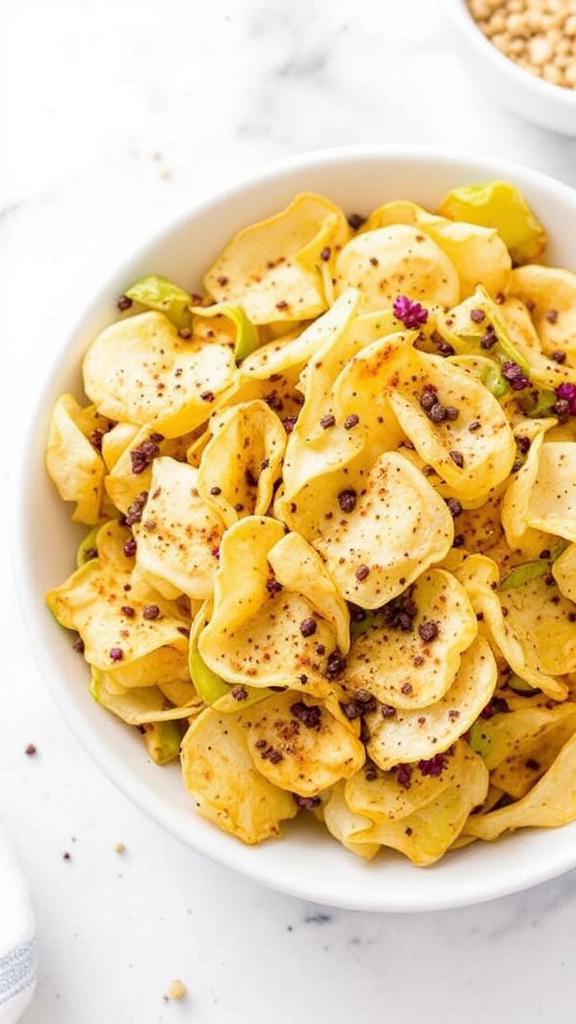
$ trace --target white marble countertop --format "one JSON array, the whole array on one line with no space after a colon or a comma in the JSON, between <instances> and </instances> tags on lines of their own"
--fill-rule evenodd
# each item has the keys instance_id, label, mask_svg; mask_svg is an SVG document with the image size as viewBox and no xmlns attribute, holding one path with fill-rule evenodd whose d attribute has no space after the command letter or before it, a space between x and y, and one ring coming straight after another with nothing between
<instances>
[{"instance_id":1,"label":"white marble countertop","mask_svg":"<svg viewBox=\"0 0 576 1024\"><path fill-rule=\"evenodd\" d=\"M2 326L0 427L3 451L1 487L6 496L13 480L12 449L22 407L34 397L49 360L92 291L141 237L235 175L285 155L347 143L399 141L431 142L523 162L576 185L576 139L559 137L521 121L497 106L469 76L436 0L331 0L50 0L22 0L4 7L0 67L5 100L0 195ZM0 807L16 841L34 900L39 935L40 981L23 1024L119 1024L188 1021L198 1024L300 1024L376 1020L454 1024L571 1024L576 1017L576 872L524 893L473 908L424 915L373 915L320 908L263 889L201 858L155 826L113 786L82 750L47 693L18 611L10 570L9 503L3 502L1 615L3 648ZM163 999L171 978L183 979L189 996L178 1004ZM24 754L29 742L37 745L36 757Z\"/></svg>"}]
</instances>

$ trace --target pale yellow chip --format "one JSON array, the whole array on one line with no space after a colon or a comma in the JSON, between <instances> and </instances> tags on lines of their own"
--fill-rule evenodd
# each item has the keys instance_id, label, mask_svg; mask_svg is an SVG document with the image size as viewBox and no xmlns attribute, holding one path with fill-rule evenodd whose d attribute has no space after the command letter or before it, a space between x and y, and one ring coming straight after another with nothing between
<instances>
[{"instance_id":1,"label":"pale yellow chip","mask_svg":"<svg viewBox=\"0 0 576 1024\"><path fill-rule=\"evenodd\" d=\"M281 821L295 817L298 808L291 794L269 782L255 767L248 749L247 733L236 716L221 714L209 707L193 721L182 741L181 750L182 769L185 785L195 801L200 814L247 844L254 844L279 834Z\"/></svg>"},{"instance_id":2,"label":"pale yellow chip","mask_svg":"<svg viewBox=\"0 0 576 1024\"><path fill-rule=\"evenodd\" d=\"M340 209L324 197L311 193L301 193L285 209L269 218L241 230L227 245L205 275L204 284L210 296L218 302L230 302L240 304L254 324L263 324L278 321L308 320L318 316L327 308L322 265L330 262L351 234L346 219Z\"/></svg>"},{"instance_id":3,"label":"pale yellow chip","mask_svg":"<svg viewBox=\"0 0 576 1024\"><path fill-rule=\"evenodd\" d=\"M48 473L55 484L62 499L77 503L72 515L73 520L90 526L102 521L103 490L105 467L101 454L89 438L91 431L107 430L109 423L97 414L95 409L83 409L72 395L64 394L57 401L53 409L48 431L46 450L46 465Z\"/></svg>"},{"instance_id":4,"label":"pale yellow chip","mask_svg":"<svg viewBox=\"0 0 576 1024\"><path fill-rule=\"evenodd\" d=\"M362 490L357 493L353 509L348 513L342 511L314 543L327 565L343 596L364 608L378 608L400 593L433 563L442 559L450 548L453 538L453 520L447 506L421 473L397 451L382 454L365 476Z\"/></svg>"},{"instance_id":5,"label":"pale yellow chip","mask_svg":"<svg viewBox=\"0 0 576 1024\"><path fill-rule=\"evenodd\" d=\"M576 704L567 701L555 706L532 706L497 714L487 720L479 720L471 730L470 743L482 756L490 773L491 781L494 785L514 799L521 799L549 768L563 746L576 730Z\"/></svg>"},{"instance_id":6,"label":"pale yellow chip","mask_svg":"<svg viewBox=\"0 0 576 1024\"><path fill-rule=\"evenodd\" d=\"M277 414L261 399L236 405L214 417L210 427L212 435L201 456L198 475L198 488L205 502L226 525L230 526L240 518L249 514L263 515L268 511L272 498L274 485L279 476L286 442L286 432Z\"/></svg>"},{"instance_id":7,"label":"pale yellow chip","mask_svg":"<svg viewBox=\"0 0 576 1024\"><path fill-rule=\"evenodd\" d=\"M405 295L422 303L438 304L447 307L455 306L460 296L460 281L453 263L433 240L414 227L403 224L395 224L368 232L358 234L345 245L336 261L336 294L340 295L348 288L360 289L362 297L362 307L366 310L378 310L391 307L398 296Z\"/></svg>"},{"instance_id":8,"label":"pale yellow chip","mask_svg":"<svg viewBox=\"0 0 576 1024\"><path fill-rule=\"evenodd\" d=\"M103 554L87 562L58 587L49 591L46 598L48 606L60 624L79 633L84 643L84 656L89 663L104 671L123 670L126 666L163 647L186 651L189 621L175 602L166 601L159 593L143 582L134 582L132 575L132 559L118 551L116 534L120 528L113 526L105 528L114 557L108 558ZM103 530L98 534L98 548L100 553L100 540ZM132 685L143 685L141 677ZM129 537L127 529L122 535Z\"/></svg>"},{"instance_id":9,"label":"pale yellow chip","mask_svg":"<svg viewBox=\"0 0 576 1024\"><path fill-rule=\"evenodd\" d=\"M432 798L409 814L398 818L390 818L383 815L363 833L357 833L354 840L358 843L364 840L379 843L400 851L414 864L422 867L432 864L441 858L452 845L464 828L473 809L483 803L488 791L489 781L488 772L481 758L472 751L464 741L459 741L445 758L445 765L440 776L434 780L437 786L431 785Z\"/></svg>"},{"instance_id":10,"label":"pale yellow chip","mask_svg":"<svg viewBox=\"0 0 576 1024\"><path fill-rule=\"evenodd\" d=\"M489 701L494 691L498 675L496 662L489 645L485 639L479 636L463 654L458 672L451 687L439 701L420 709L398 709L392 717L383 717L379 709L367 715L370 737L367 743L368 754L381 769L389 769L398 764L432 758L436 754L446 751L472 724Z\"/></svg>"},{"instance_id":11,"label":"pale yellow chip","mask_svg":"<svg viewBox=\"0 0 576 1024\"><path fill-rule=\"evenodd\" d=\"M571 541L576 541L576 443L572 441L546 441L543 432L533 441L526 461L508 487L502 505L502 521L510 547L521 545L527 532L534 530L547 532Z\"/></svg>"},{"instance_id":12,"label":"pale yellow chip","mask_svg":"<svg viewBox=\"0 0 576 1024\"><path fill-rule=\"evenodd\" d=\"M160 312L146 312L117 322L103 330L92 343L84 359L83 368L85 391L103 415L115 420L144 425L168 437L184 435L209 418L211 401L230 383L235 367L233 352L229 345L182 338L171 322Z\"/></svg>"},{"instance_id":13,"label":"pale yellow chip","mask_svg":"<svg viewBox=\"0 0 576 1024\"><path fill-rule=\"evenodd\" d=\"M530 264L516 269L512 273L510 287L510 295L518 298L529 307L531 317L540 340L544 352L548 355L558 351L565 352L572 364L576 363L576 275L573 271L563 268Z\"/></svg>"},{"instance_id":14,"label":"pale yellow chip","mask_svg":"<svg viewBox=\"0 0 576 1024\"><path fill-rule=\"evenodd\" d=\"M222 519L200 494L198 469L169 457L158 457L153 462L147 500L140 521L133 526L133 533L137 541L136 564L141 575L165 597L174 599L181 593L199 601L211 596L218 562L218 549L225 527Z\"/></svg>"},{"instance_id":15,"label":"pale yellow chip","mask_svg":"<svg viewBox=\"0 0 576 1024\"><path fill-rule=\"evenodd\" d=\"M365 835L371 824L370 819L351 811L346 802L344 795L345 782L341 782L333 786L323 807L323 820L330 834L335 838L349 851L367 860L373 859L380 849L380 843L355 839L359 835Z\"/></svg>"},{"instance_id":16,"label":"pale yellow chip","mask_svg":"<svg viewBox=\"0 0 576 1024\"><path fill-rule=\"evenodd\" d=\"M504 833L524 827L556 827L567 824L576 819L576 774L573 769L576 755L576 732L562 747L553 763L542 777L523 798L504 807L493 810L486 814L470 817L465 828L466 834L488 841L496 839Z\"/></svg>"},{"instance_id":17,"label":"pale yellow chip","mask_svg":"<svg viewBox=\"0 0 576 1024\"><path fill-rule=\"evenodd\" d=\"M350 616L347 604L327 570L325 564L316 551L301 535L291 532L280 539L268 553L268 560L277 581L282 587L305 595L316 612L324 619L333 626L338 648L343 655L347 655L350 645Z\"/></svg>"},{"instance_id":18,"label":"pale yellow chip","mask_svg":"<svg viewBox=\"0 0 576 1024\"><path fill-rule=\"evenodd\" d=\"M196 695L187 705L177 706L173 705L159 687L154 685L138 688L120 690L113 680L111 684L107 673L92 669L91 694L97 702L128 724L138 726L151 722L181 720L191 717L202 709L203 705Z\"/></svg>"},{"instance_id":19,"label":"pale yellow chip","mask_svg":"<svg viewBox=\"0 0 576 1024\"><path fill-rule=\"evenodd\" d=\"M275 579L268 557L269 552L285 533L284 526L273 518L250 516L240 520L226 531L221 542L219 568L216 574L212 617L198 639L198 649L206 664L226 682L257 687L282 686L315 696L325 696L331 689L328 672L329 658L337 649L335 629L331 623L321 617L305 594L283 589Z\"/></svg>"},{"instance_id":20,"label":"pale yellow chip","mask_svg":"<svg viewBox=\"0 0 576 1024\"><path fill-rule=\"evenodd\" d=\"M124 514L128 514L133 503L139 501L143 492L148 493L150 489L153 463L160 456L171 456L181 461L185 459L191 436L190 434L175 439L166 439L147 425L139 429L131 436L130 425L118 424L111 433L115 435L111 447L106 445L106 454L108 459L116 457L104 481L106 494L115 508ZM127 441L121 451L120 446L122 440Z\"/></svg>"},{"instance_id":21,"label":"pale yellow chip","mask_svg":"<svg viewBox=\"0 0 576 1024\"><path fill-rule=\"evenodd\" d=\"M248 737L248 746L256 768L275 785L304 797L316 796L343 778L349 778L361 768L365 759L365 748L351 727L336 718L324 706L303 701L299 693L288 691L273 696L255 705L243 715Z\"/></svg>"},{"instance_id":22,"label":"pale yellow chip","mask_svg":"<svg viewBox=\"0 0 576 1024\"><path fill-rule=\"evenodd\" d=\"M510 277L512 262L506 246L495 229L460 221L454 221L429 212L417 204L404 201L392 201L372 212L362 230L367 232L393 224L408 224L417 228L420 236L424 234L434 241L449 259L457 271L460 282L460 294L463 299L473 292L478 283L482 283L490 294L497 295L506 291Z\"/></svg>"},{"instance_id":23,"label":"pale yellow chip","mask_svg":"<svg viewBox=\"0 0 576 1024\"><path fill-rule=\"evenodd\" d=\"M512 612L512 619L508 621L513 602L507 604L508 616L503 613L503 601L507 592L498 591L500 576L498 565L490 558L477 553L468 557L454 571L465 587L477 616L481 617L480 632L487 636L495 650L504 657L512 671L532 687L540 689L554 700L564 700L567 695L567 685L562 679L547 673L538 655L546 641L546 630L554 620L554 611L542 629L533 608L529 614L528 622ZM533 637L532 625L539 628Z\"/></svg>"},{"instance_id":24,"label":"pale yellow chip","mask_svg":"<svg viewBox=\"0 0 576 1024\"><path fill-rule=\"evenodd\" d=\"M552 567L552 574L561 593L565 598L576 604L576 544L570 544L555 561Z\"/></svg>"},{"instance_id":25,"label":"pale yellow chip","mask_svg":"<svg viewBox=\"0 0 576 1024\"><path fill-rule=\"evenodd\" d=\"M500 591L499 596L508 629L521 644L527 665L543 675L559 677L576 670L576 606L564 597L548 576L541 576L517 587Z\"/></svg>"},{"instance_id":26,"label":"pale yellow chip","mask_svg":"<svg viewBox=\"0 0 576 1024\"><path fill-rule=\"evenodd\" d=\"M408 593L416 611L411 626L408 630L390 625L391 617L386 608L375 615L369 628L354 640L348 659L344 687L346 691L367 690L383 704L398 708L423 708L441 699L453 683L459 667L462 654L472 643L478 632L477 620L465 589L455 576L444 570L431 568L419 576Z\"/></svg>"}]
</instances>

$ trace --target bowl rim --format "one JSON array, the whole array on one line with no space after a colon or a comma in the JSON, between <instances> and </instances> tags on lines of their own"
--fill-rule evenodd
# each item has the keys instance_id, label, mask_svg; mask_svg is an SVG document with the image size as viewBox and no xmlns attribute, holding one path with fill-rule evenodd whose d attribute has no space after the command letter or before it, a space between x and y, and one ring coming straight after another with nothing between
<instances>
[{"instance_id":1,"label":"bowl rim","mask_svg":"<svg viewBox=\"0 0 576 1024\"><path fill-rule=\"evenodd\" d=\"M108 778L146 815L197 853L275 891L320 904L362 911L405 913L443 910L475 905L535 887L576 867L576 843L549 843L546 859L532 858L520 869L503 871L496 881L491 874L454 886L448 857L426 871L442 881L427 888L418 881L422 868L405 889L379 888L383 873L372 873L370 864L357 869L365 883L355 892L341 891L330 871L307 881L300 871L294 879L269 851L286 841L276 840L261 847L247 847L210 825L191 837L187 822L199 819L192 805L189 819L163 801L151 804L151 792L146 782L109 750L104 738L78 713L77 705L62 682L62 673L45 633L53 627L40 595L32 588L31 551L26 533L30 513L28 495L30 481L25 454L36 450L39 431L42 437L63 361L70 349L77 346L87 323L109 295L115 282L127 273L134 263L175 231L181 231L199 215L217 209L219 204L266 185L284 180L301 171L324 170L336 165L343 168L366 162L377 165L409 161L420 165L439 164L473 168L475 172L519 182L528 182L572 203L576 211L576 191L551 176L511 162L442 147L385 143L374 145L340 146L313 150L269 163L256 171L249 170L227 187L203 195L178 216L140 241L130 257L113 267L94 297L70 326L60 348L51 358L52 368L29 411L16 459L12 507L14 517L12 558L17 598L32 654L45 685L73 734ZM501 849L509 841L505 838L498 841ZM301 852L305 857L306 841Z\"/></svg>"},{"instance_id":2,"label":"bowl rim","mask_svg":"<svg viewBox=\"0 0 576 1024\"><path fill-rule=\"evenodd\" d=\"M544 99L561 107L566 114L571 113L576 116L576 89L572 89L549 82L523 69L511 58L502 53L484 34L476 22L466 0L441 0L458 27L481 57L493 63L496 68L520 89L527 90L541 101Z\"/></svg>"}]
</instances>

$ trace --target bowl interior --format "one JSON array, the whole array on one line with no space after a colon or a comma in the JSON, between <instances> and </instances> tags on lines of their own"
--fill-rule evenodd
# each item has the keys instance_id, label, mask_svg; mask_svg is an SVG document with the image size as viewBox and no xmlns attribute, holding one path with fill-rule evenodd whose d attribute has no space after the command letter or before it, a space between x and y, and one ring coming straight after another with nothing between
<instances>
[{"instance_id":1,"label":"bowl interior","mask_svg":"<svg viewBox=\"0 0 576 1024\"><path fill-rule=\"evenodd\" d=\"M576 237L569 227L576 217L576 193L551 179L515 166L418 149L386 147L311 154L274 169L195 210L153 240L108 282L55 360L54 369L37 409L22 461L18 493L16 563L17 584L33 649L45 680L73 729L101 767L144 811L194 849L277 890L321 903L374 911L422 911L472 904L514 892L556 876L576 865L576 824L557 830L527 830L491 844L480 843L450 855L435 866L420 871L398 855L382 855L369 865L347 852L311 820L286 825L282 838L249 849L198 817L183 784L178 765L160 769L148 761L139 737L93 702L88 691L88 675L67 634L57 626L43 604L45 591L61 582L73 568L75 548L82 531L69 522L69 514L44 474L43 445L52 403L61 392L70 391L81 397L79 362L94 332L115 319L117 298L129 282L144 273L161 272L191 290L198 286L204 269L235 230L282 208L298 191L311 190L323 193L349 212L366 213L387 200L404 197L433 208L450 188L493 178L508 179L520 186L551 234L549 262L576 268Z\"/></svg>"}]
</instances>

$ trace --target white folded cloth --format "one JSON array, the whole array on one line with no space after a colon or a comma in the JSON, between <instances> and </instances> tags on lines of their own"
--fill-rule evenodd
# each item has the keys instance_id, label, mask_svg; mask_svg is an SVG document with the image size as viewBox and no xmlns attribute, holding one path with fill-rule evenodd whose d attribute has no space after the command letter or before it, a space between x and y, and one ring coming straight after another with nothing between
<instances>
[{"instance_id":1,"label":"white folded cloth","mask_svg":"<svg viewBox=\"0 0 576 1024\"><path fill-rule=\"evenodd\" d=\"M18 863L4 823L0 818L0 1024L14 1024L19 1018L31 999L36 982L37 958L34 917L27 886Z\"/></svg>"}]
</instances>

